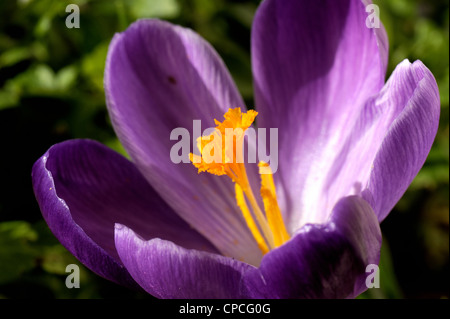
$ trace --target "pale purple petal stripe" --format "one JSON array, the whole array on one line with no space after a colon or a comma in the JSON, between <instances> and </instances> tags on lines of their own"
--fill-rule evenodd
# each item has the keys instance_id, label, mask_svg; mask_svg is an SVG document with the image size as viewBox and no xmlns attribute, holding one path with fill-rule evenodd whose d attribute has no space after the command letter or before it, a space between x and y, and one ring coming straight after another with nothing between
<instances>
[{"instance_id":1,"label":"pale purple petal stripe","mask_svg":"<svg viewBox=\"0 0 450 319\"><path fill-rule=\"evenodd\" d=\"M206 237L224 254L256 264L261 259L261 254L243 219L234 199L234 187L229 178L197 173L197 169L190 163L175 164L171 161L170 154L171 148L178 141L170 139L171 131L178 127L188 129L192 146L193 133L193 120L201 120L202 130L214 126L214 117L220 121L228 108L240 107L245 111L245 106L233 81L221 59L209 44L193 31L157 19L139 20L133 24L124 32L115 36L110 46L106 64L105 81L108 108L116 133L134 162L145 177L167 203L188 223Z\"/></svg>"},{"instance_id":2,"label":"pale purple petal stripe","mask_svg":"<svg viewBox=\"0 0 450 319\"><path fill-rule=\"evenodd\" d=\"M325 0L317 1L295 0L264 0L260 6L255 17L252 32L252 63L254 79L256 109L260 112L258 123L260 127L278 127L279 143L279 169L275 177L281 208L292 232L306 222L323 222L340 196L332 198L326 207L319 203L327 200L322 192L326 177L336 153L342 146L350 131L348 124L357 118L367 99L377 93L384 85L388 46L386 34L382 28L376 31L365 26L367 14L364 3L356 0Z\"/></svg>"}]
</instances>

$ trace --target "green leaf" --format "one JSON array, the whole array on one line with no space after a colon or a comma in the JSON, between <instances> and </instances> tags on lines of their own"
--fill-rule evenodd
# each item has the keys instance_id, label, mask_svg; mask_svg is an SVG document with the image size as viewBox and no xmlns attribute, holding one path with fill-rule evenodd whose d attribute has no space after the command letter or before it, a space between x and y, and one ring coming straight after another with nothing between
<instances>
[{"instance_id":1,"label":"green leaf","mask_svg":"<svg viewBox=\"0 0 450 319\"><path fill-rule=\"evenodd\" d=\"M7 67L15 64L21 61L29 58L32 56L32 52L29 47L17 47L6 51L1 54L0 55L0 68Z\"/></svg>"},{"instance_id":2,"label":"green leaf","mask_svg":"<svg viewBox=\"0 0 450 319\"><path fill-rule=\"evenodd\" d=\"M76 66L70 65L66 67L65 67L59 71L56 75L55 82L56 87L60 90L64 91L69 89L75 84L78 74L78 70Z\"/></svg>"},{"instance_id":3,"label":"green leaf","mask_svg":"<svg viewBox=\"0 0 450 319\"><path fill-rule=\"evenodd\" d=\"M2 90L0 90L0 110L5 109L11 107L17 106L19 99L17 92L6 89Z\"/></svg>"},{"instance_id":4,"label":"green leaf","mask_svg":"<svg viewBox=\"0 0 450 319\"><path fill-rule=\"evenodd\" d=\"M179 13L180 9L178 4L176 0L129 0L125 2L129 8L130 12L134 19L155 17L164 18L172 18L176 17Z\"/></svg>"},{"instance_id":5,"label":"green leaf","mask_svg":"<svg viewBox=\"0 0 450 319\"><path fill-rule=\"evenodd\" d=\"M103 79L105 63L108 49L110 40L108 40L96 46L94 50L89 54L86 55L82 62L81 68L83 75L87 77L90 83L94 85L99 91L103 91Z\"/></svg>"},{"instance_id":6,"label":"green leaf","mask_svg":"<svg viewBox=\"0 0 450 319\"><path fill-rule=\"evenodd\" d=\"M19 277L25 272L31 269L35 266L38 252L35 248L31 246L30 242L37 240L38 235L32 228L30 224L24 221L1 222L0 225L0 284L2 284L16 280Z\"/></svg>"},{"instance_id":7,"label":"green leaf","mask_svg":"<svg viewBox=\"0 0 450 319\"><path fill-rule=\"evenodd\" d=\"M73 255L68 252L62 245L58 244L57 245L46 247L43 252L41 264L42 267L46 272L54 274L64 275L66 274L65 270L67 265L76 263L78 262Z\"/></svg>"}]
</instances>

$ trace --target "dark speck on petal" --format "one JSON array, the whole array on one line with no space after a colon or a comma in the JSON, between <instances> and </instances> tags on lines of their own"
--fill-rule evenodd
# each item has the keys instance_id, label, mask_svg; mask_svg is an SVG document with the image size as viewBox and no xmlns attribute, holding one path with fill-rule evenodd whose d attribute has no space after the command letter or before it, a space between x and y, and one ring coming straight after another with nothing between
<instances>
[{"instance_id":1,"label":"dark speck on petal","mask_svg":"<svg viewBox=\"0 0 450 319\"><path fill-rule=\"evenodd\" d=\"M169 76L168 79L169 82L174 85L178 82L176 80L173 76Z\"/></svg>"}]
</instances>

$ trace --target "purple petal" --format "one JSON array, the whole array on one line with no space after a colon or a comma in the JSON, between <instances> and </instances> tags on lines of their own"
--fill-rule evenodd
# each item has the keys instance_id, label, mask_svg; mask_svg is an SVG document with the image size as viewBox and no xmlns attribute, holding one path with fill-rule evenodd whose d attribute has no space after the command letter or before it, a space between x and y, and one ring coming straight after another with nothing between
<instances>
[{"instance_id":1,"label":"purple petal","mask_svg":"<svg viewBox=\"0 0 450 319\"><path fill-rule=\"evenodd\" d=\"M110 46L106 65L105 86L109 111L115 129L126 150L148 181L179 215L206 237L225 255L243 259L252 263L258 263L261 255L234 200L234 190L232 182L225 176L219 177L208 174L198 174L196 168L190 163L173 164L170 157L171 148L178 141L170 140L171 131L176 128L186 128L190 133L191 141L196 139L192 132L193 120L201 120L202 130L214 126L214 118L221 120L227 109L233 107L244 108L244 104L225 66L211 46L193 31L158 20L142 20L133 24L125 32L115 36Z\"/></svg>"},{"instance_id":2,"label":"purple petal","mask_svg":"<svg viewBox=\"0 0 450 319\"><path fill-rule=\"evenodd\" d=\"M302 212L322 212L329 214L335 201L326 209L316 205L322 198L323 183L330 164L349 132L347 124L357 118L367 98L378 93L384 83L388 46L386 34L383 28L370 30L365 24L368 16L363 3L357 0L327 1L283 0L265 0L256 13L252 33L252 62L254 78L256 108L259 112L258 127L278 127L279 145L279 169L275 177L280 203L292 232L303 223L323 221L327 217L319 215L317 220L300 220Z\"/></svg>"},{"instance_id":3,"label":"purple petal","mask_svg":"<svg viewBox=\"0 0 450 319\"><path fill-rule=\"evenodd\" d=\"M381 233L378 221L369 204L359 197L353 196L344 198L336 204L329 221L324 225L310 224L303 226L293 238L281 247L265 255L259 268L249 270L244 276L245 292L252 298L347 298L356 296L365 290L366 267L370 264L378 264L381 244Z\"/></svg>"},{"instance_id":4,"label":"purple petal","mask_svg":"<svg viewBox=\"0 0 450 319\"><path fill-rule=\"evenodd\" d=\"M149 293L159 298L185 298L189 299L240 298L240 280L244 271L253 267L244 263L216 254L186 249L171 242L159 239L145 241L131 230L122 225L116 225L115 237L116 247L122 261L134 279Z\"/></svg>"},{"instance_id":5,"label":"purple petal","mask_svg":"<svg viewBox=\"0 0 450 319\"><path fill-rule=\"evenodd\" d=\"M53 146L34 165L32 175L34 191L44 217L51 230L64 246L84 264L98 274L115 282L133 287L137 286L121 263L114 245L114 223L120 223L132 227L142 236L147 239L157 237L173 241L185 247L217 252L212 245L176 215L170 208L156 193L132 163L120 155L97 142L86 140L71 140Z\"/></svg>"},{"instance_id":6,"label":"purple petal","mask_svg":"<svg viewBox=\"0 0 450 319\"><path fill-rule=\"evenodd\" d=\"M335 154L327 158L328 168L321 183L316 180L315 185L320 186L321 193L311 194L308 189L309 199L318 198L322 195L323 200L317 202L322 211L328 212L337 199L352 194L360 194L364 192L364 198L370 202L380 221L386 216L405 191L425 161L437 131L439 116L439 97L437 85L430 71L419 61L412 64L406 60L399 64L382 90L368 100L355 121L347 123L347 130L351 133L341 139L340 146L335 145L334 150ZM311 220L324 218L307 209L302 216L303 220ZM369 191L364 191L368 187Z\"/></svg>"},{"instance_id":7,"label":"purple petal","mask_svg":"<svg viewBox=\"0 0 450 319\"><path fill-rule=\"evenodd\" d=\"M421 61L417 61L412 64L406 60L399 64L383 90L371 105L373 113L378 108L388 110L392 113L399 113L398 115L381 124L389 127L383 132L387 132L375 156L366 186L368 190L364 191L364 196L371 204L380 221L384 219L404 193L425 162L437 132L439 123L440 107L440 101L437 83L432 74Z\"/></svg>"}]
</instances>

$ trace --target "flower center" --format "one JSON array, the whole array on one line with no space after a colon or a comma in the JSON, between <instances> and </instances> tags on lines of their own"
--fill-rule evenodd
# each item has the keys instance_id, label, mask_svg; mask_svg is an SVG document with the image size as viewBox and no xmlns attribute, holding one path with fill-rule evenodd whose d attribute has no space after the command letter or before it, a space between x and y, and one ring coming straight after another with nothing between
<instances>
[{"instance_id":1,"label":"flower center","mask_svg":"<svg viewBox=\"0 0 450 319\"><path fill-rule=\"evenodd\" d=\"M194 166L198 169L198 173L207 172L216 175L227 175L235 184L236 202L241 211L249 229L263 254L281 245L290 238L283 221L277 200L275 187L271 169L267 163L262 162L258 163L261 180L261 186L260 193L264 207L264 213L260 208L249 182L242 154L244 142L245 132L251 125L258 113L250 109L247 113L241 113L241 108L234 108L227 111L224 115L225 120L221 122L214 120L217 126L210 135L202 136L197 139L197 146L200 151L201 156L190 153L190 159Z\"/></svg>"}]
</instances>

